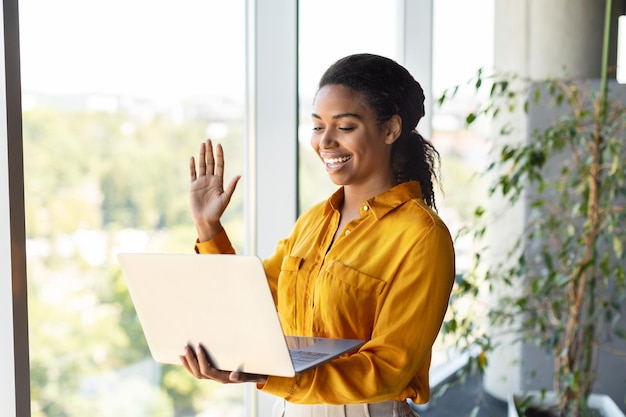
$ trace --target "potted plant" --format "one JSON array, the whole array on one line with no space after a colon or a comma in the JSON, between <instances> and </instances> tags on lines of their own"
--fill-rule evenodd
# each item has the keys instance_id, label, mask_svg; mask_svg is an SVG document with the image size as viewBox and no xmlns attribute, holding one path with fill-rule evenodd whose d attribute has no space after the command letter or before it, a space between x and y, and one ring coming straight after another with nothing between
<instances>
[{"instance_id":1,"label":"potted plant","mask_svg":"<svg viewBox=\"0 0 626 417\"><path fill-rule=\"evenodd\" d=\"M565 76L534 83L511 74L484 75L480 69L472 84L476 89L490 91L485 104L466 116L468 126L487 117L498 127L491 160L486 172L494 179L488 198L499 200L501 207L513 207L524 212L523 228L512 238L513 244L503 257L484 256L493 248L477 246L474 268L456 283L451 303L449 319L443 325L443 334L453 333L460 344L475 351L478 346L480 353L471 357L470 369L484 369L500 335L507 333L517 341L531 342L549 352L554 361L553 392L549 394L544 391L525 396L515 408L525 409L536 403L549 404L553 416L585 416L598 402L591 394L598 370L598 348L602 342L614 338L626 338L626 334L619 321L626 302L626 268L624 260L626 237L626 169L621 165L626 153L626 87L608 88L607 69L611 2L607 0L604 39L602 77L599 83L586 80L568 80ZM493 205L476 208L474 223L468 229L480 242L494 225ZM548 111L559 114L533 130L519 129L520 114L535 114ZM483 321L476 303L486 293L496 296L497 302L485 304ZM457 86L451 93L445 92L438 101L441 106L459 90ZM470 309L464 298L473 302Z\"/></svg>"},{"instance_id":2,"label":"potted plant","mask_svg":"<svg viewBox=\"0 0 626 417\"><path fill-rule=\"evenodd\" d=\"M528 83L510 74L484 75L480 70L473 84L479 91L489 85L489 99L486 104L467 116L468 125L486 117L499 125L492 161L487 170L496 179L489 191L489 197L499 198L511 206L521 204L525 213L524 229L512 239L515 243L502 260L485 262L485 254L480 250L475 253L475 268L457 284L451 305L451 318L444 323L443 333L453 333L469 346L481 346L481 351L473 363L483 369L495 344L492 331L513 333L520 340L532 342L550 353L554 361L552 414L556 416L588 416L588 401L596 378L598 347L602 341L615 337L625 338L626 334L617 321L626 302L626 270L624 259L626 239L626 168L621 164L626 155L626 101L616 100L605 80L599 83L555 78L538 83ZM518 111L529 112L544 111L548 107L561 115L516 140L507 140L518 133L507 120ZM498 301L485 310L488 326L479 327L477 317L457 315L457 300L469 295L475 299L486 291L497 292ZM488 218L488 208L479 208L475 211L477 222L470 228L475 238L483 238L490 225L480 221ZM443 105L457 90L443 94L439 101Z\"/></svg>"}]
</instances>

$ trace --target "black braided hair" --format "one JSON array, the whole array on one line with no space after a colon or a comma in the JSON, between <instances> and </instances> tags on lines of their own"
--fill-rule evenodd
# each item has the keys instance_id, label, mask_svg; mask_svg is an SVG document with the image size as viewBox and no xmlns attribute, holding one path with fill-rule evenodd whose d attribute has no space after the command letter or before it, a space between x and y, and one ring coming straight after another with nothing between
<instances>
[{"instance_id":1,"label":"black braided hair","mask_svg":"<svg viewBox=\"0 0 626 417\"><path fill-rule=\"evenodd\" d=\"M412 180L419 181L425 203L432 208L436 209L433 183L438 183L440 156L432 144L417 132L416 126L425 113L424 106L425 97L422 87L405 68L389 58L371 54L356 54L342 58L329 67L320 80L318 90L327 85L341 85L359 93L375 114L378 125L381 129L393 115L399 115L402 120L402 132L392 147L392 168L398 184Z\"/></svg>"}]
</instances>

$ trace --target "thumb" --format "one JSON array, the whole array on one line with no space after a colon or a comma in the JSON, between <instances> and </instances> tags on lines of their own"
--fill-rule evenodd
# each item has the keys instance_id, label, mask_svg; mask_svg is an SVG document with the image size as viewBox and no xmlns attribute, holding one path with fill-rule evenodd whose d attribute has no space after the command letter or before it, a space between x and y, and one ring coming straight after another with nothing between
<instances>
[{"instance_id":1,"label":"thumb","mask_svg":"<svg viewBox=\"0 0 626 417\"><path fill-rule=\"evenodd\" d=\"M232 371L229 375L229 381L234 382L240 382L241 374L239 371Z\"/></svg>"},{"instance_id":2,"label":"thumb","mask_svg":"<svg viewBox=\"0 0 626 417\"><path fill-rule=\"evenodd\" d=\"M232 179L231 180L228 185L225 189L224 191L227 196L227 197L229 201L231 197L235 190L238 183L241 178L240 174L236 176Z\"/></svg>"}]
</instances>

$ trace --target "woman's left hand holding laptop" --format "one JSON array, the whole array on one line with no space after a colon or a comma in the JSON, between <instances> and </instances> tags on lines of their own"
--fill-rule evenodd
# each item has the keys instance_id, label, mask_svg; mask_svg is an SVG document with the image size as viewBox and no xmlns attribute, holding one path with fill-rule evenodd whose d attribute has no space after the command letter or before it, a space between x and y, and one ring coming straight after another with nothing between
<instances>
[{"instance_id":1,"label":"woman's left hand holding laptop","mask_svg":"<svg viewBox=\"0 0 626 417\"><path fill-rule=\"evenodd\" d=\"M259 384L266 384L267 376L255 374L251 374L238 371L225 371L219 370L211 365L207 354L202 346L198 346L196 350L189 346L185 346L184 354L180 357L183 365L187 371L199 379L210 379L222 383L238 383L253 382Z\"/></svg>"}]
</instances>

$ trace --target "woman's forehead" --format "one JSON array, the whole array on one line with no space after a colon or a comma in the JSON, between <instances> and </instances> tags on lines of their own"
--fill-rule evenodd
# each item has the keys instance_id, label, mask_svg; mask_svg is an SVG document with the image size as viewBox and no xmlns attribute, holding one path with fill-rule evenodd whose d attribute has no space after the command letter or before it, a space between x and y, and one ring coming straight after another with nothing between
<instances>
[{"instance_id":1,"label":"woman's forehead","mask_svg":"<svg viewBox=\"0 0 626 417\"><path fill-rule=\"evenodd\" d=\"M319 111L333 109L333 111L338 111L358 114L365 113L372 113L372 110L365 100L362 93L357 92L347 87L340 85L331 84L321 87L317 94L314 103L314 113L318 113Z\"/></svg>"}]
</instances>

